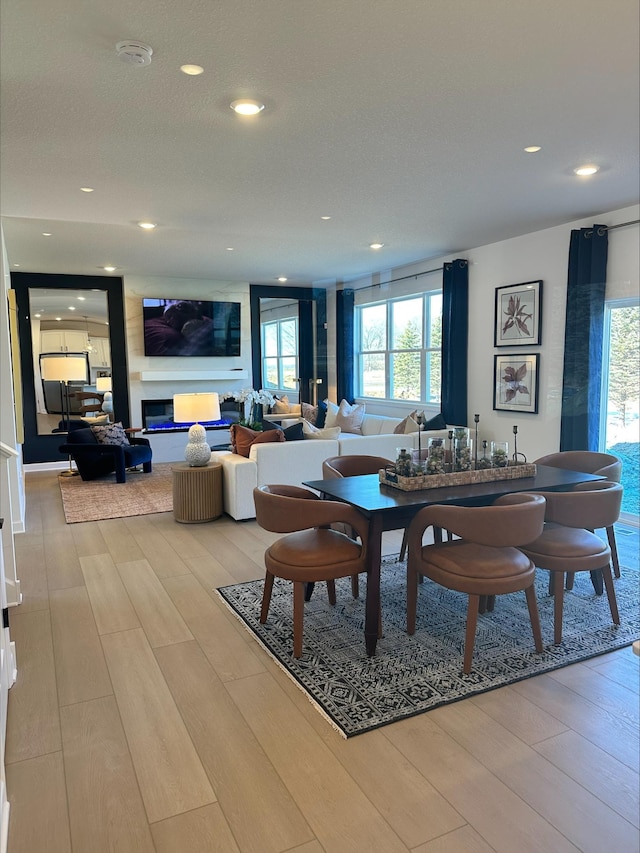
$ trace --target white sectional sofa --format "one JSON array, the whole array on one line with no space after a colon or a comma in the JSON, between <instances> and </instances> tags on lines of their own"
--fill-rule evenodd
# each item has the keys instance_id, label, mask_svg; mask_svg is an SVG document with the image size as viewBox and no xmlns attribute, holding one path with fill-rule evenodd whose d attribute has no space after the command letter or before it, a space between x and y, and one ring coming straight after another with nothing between
<instances>
[{"instance_id":1,"label":"white sectional sofa","mask_svg":"<svg viewBox=\"0 0 640 853\"><path fill-rule=\"evenodd\" d=\"M335 456L352 454L380 456L392 460L396 458L398 448L414 449L418 447L418 433L394 434L393 429L400 423L400 419L365 414L362 425L362 434L341 433L337 439L309 439L276 443L257 444L251 447L249 458L226 451L213 451L212 461L220 462L223 467L224 511L237 521L256 517L252 491L257 485L274 484L301 485L304 480L322 479L322 461ZM422 447L426 449L428 437L447 437L447 430L423 432L421 437ZM296 422L296 419L282 421L283 428Z\"/></svg>"}]
</instances>

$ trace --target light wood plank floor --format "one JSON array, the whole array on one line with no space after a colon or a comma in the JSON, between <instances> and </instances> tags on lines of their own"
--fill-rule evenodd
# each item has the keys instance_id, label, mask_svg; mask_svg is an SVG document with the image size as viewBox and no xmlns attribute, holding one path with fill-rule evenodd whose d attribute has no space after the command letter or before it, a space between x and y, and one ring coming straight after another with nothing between
<instances>
[{"instance_id":1,"label":"light wood plank floor","mask_svg":"<svg viewBox=\"0 0 640 853\"><path fill-rule=\"evenodd\" d=\"M238 524L225 517L206 525L178 525L171 513L66 526L55 472L26 474L28 531L15 538L24 602L9 614L17 652L19 680L10 691L6 759L11 811L9 853L86 853L155 851L159 853L377 853L470 853L486 851L576 851L633 853L639 849L639 658L626 649L448 706L346 741L331 728L220 602L214 587L263 576L263 549L274 538L252 522ZM627 528L617 536L624 561L637 560L638 533ZM385 537L386 553L399 551L400 533Z\"/></svg>"}]
</instances>

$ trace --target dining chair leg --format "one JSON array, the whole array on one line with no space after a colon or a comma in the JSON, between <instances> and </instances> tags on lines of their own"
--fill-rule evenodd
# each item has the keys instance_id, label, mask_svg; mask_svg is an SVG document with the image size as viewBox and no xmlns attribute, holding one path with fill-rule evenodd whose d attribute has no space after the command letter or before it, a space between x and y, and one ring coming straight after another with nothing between
<instances>
[{"instance_id":1,"label":"dining chair leg","mask_svg":"<svg viewBox=\"0 0 640 853\"><path fill-rule=\"evenodd\" d=\"M407 528L404 529L402 542L398 559L399 563L400 562L404 561L407 551Z\"/></svg>"},{"instance_id":2,"label":"dining chair leg","mask_svg":"<svg viewBox=\"0 0 640 853\"><path fill-rule=\"evenodd\" d=\"M327 580L326 582L327 586L327 590L329 602L331 605L335 606L336 602L335 580Z\"/></svg>"},{"instance_id":3,"label":"dining chair leg","mask_svg":"<svg viewBox=\"0 0 640 853\"><path fill-rule=\"evenodd\" d=\"M260 623L264 624L267 620L274 581L274 575L267 570L265 577L264 589L263 593L260 619Z\"/></svg>"},{"instance_id":4,"label":"dining chair leg","mask_svg":"<svg viewBox=\"0 0 640 853\"><path fill-rule=\"evenodd\" d=\"M356 599L359 598L359 578L358 574L356 574L351 576L351 585L352 597Z\"/></svg>"},{"instance_id":5,"label":"dining chair leg","mask_svg":"<svg viewBox=\"0 0 640 853\"><path fill-rule=\"evenodd\" d=\"M552 574L554 582L554 644L559 645L562 641L562 626L563 608L564 586L564 572L560 571L553 571Z\"/></svg>"},{"instance_id":6,"label":"dining chair leg","mask_svg":"<svg viewBox=\"0 0 640 853\"><path fill-rule=\"evenodd\" d=\"M571 590L574 588L575 572L566 572L565 590Z\"/></svg>"},{"instance_id":7,"label":"dining chair leg","mask_svg":"<svg viewBox=\"0 0 640 853\"><path fill-rule=\"evenodd\" d=\"M543 652L543 643L537 603L534 584L525 589L526 597L534 640L535 649L537 653Z\"/></svg>"},{"instance_id":8,"label":"dining chair leg","mask_svg":"<svg viewBox=\"0 0 640 853\"><path fill-rule=\"evenodd\" d=\"M304 582L295 581L293 584L294 610L293 617L293 636L294 644L293 657L300 658L302 654L303 624L304 606Z\"/></svg>"},{"instance_id":9,"label":"dining chair leg","mask_svg":"<svg viewBox=\"0 0 640 853\"><path fill-rule=\"evenodd\" d=\"M476 630L480 596L476 594L469 594L468 599L467 619L465 637L463 672L468 675L471 672Z\"/></svg>"},{"instance_id":10,"label":"dining chair leg","mask_svg":"<svg viewBox=\"0 0 640 853\"><path fill-rule=\"evenodd\" d=\"M417 573L411 570L407 567L406 591L407 601L407 633L412 636L415 632L416 620L417 598L418 585L417 578Z\"/></svg>"},{"instance_id":11,"label":"dining chair leg","mask_svg":"<svg viewBox=\"0 0 640 853\"><path fill-rule=\"evenodd\" d=\"M613 622L617 625L620 625L620 620L614 586L612 577L611 566L607 564L601 571L607 593L608 600Z\"/></svg>"},{"instance_id":12,"label":"dining chair leg","mask_svg":"<svg viewBox=\"0 0 640 853\"><path fill-rule=\"evenodd\" d=\"M611 552L615 578L620 578L620 569L614 527L609 525L606 529L608 542Z\"/></svg>"}]
</instances>

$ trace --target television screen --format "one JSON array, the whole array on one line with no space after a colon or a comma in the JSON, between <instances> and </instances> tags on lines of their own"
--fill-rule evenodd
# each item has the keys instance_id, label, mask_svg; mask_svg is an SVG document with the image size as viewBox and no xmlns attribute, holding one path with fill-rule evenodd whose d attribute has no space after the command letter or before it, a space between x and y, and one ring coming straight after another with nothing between
<instances>
[{"instance_id":1,"label":"television screen","mask_svg":"<svg viewBox=\"0 0 640 853\"><path fill-rule=\"evenodd\" d=\"M240 303L143 298L144 350L146 356L240 356Z\"/></svg>"}]
</instances>

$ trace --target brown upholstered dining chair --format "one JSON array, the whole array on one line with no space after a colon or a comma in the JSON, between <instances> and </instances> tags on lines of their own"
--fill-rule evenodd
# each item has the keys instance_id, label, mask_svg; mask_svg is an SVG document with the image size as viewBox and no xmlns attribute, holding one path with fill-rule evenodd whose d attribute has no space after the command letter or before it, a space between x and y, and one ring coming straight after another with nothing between
<instances>
[{"instance_id":1,"label":"brown upholstered dining chair","mask_svg":"<svg viewBox=\"0 0 640 853\"><path fill-rule=\"evenodd\" d=\"M275 541L265 552L266 572L260 619L260 623L266 623L275 576L293 582L293 620L294 658L302 655L303 620L305 585L326 580L329 600L332 605L336 602L335 579L355 575L366 571L366 548L368 525L366 519L353 508L343 502L322 500L314 493L304 488L285 485L265 485L254 489L256 520L261 527L272 532L289 534ZM340 521L353 529L361 541L357 541L329 526Z\"/></svg>"},{"instance_id":2,"label":"brown upholstered dining chair","mask_svg":"<svg viewBox=\"0 0 640 853\"><path fill-rule=\"evenodd\" d=\"M538 464L603 476L609 481L620 483L622 470L622 464L616 455L589 451L562 451L544 456L536 460ZM620 577L620 569L613 523L606 528L607 537L611 551L615 577ZM569 584L568 589L572 585L569 578Z\"/></svg>"},{"instance_id":3,"label":"brown upholstered dining chair","mask_svg":"<svg viewBox=\"0 0 640 853\"><path fill-rule=\"evenodd\" d=\"M369 474L377 474L379 470L395 464L393 462L383 457L368 455L354 455L334 456L325 460L322 467L323 479L347 477ZM358 575L353 575L352 580L352 595L357 598L359 594L359 582ZM400 560L404 559L404 554L406 550L406 529L401 544ZM338 529L351 536L353 532L343 525L334 525L334 529Z\"/></svg>"},{"instance_id":4,"label":"brown upholstered dining chair","mask_svg":"<svg viewBox=\"0 0 640 853\"><path fill-rule=\"evenodd\" d=\"M553 582L554 608L554 643L559 644L562 639L562 621L565 573L590 570L597 593L598 588L594 573L598 573L604 581L613 623L620 623L610 563L612 549L591 531L608 526L619 516L623 488L618 482L596 481L579 485L569 492L539 492L546 500L546 509L544 531L536 540L524 545L521 549L539 568L550 570Z\"/></svg>"},{"instance_id":5,"label":"brown upholstered dining chair","mask_svg":"<svg viewBox=\"0 0 640 853\"><path fill-rule=\"evenodd\" d=\"M480 598L525 590L536 652L542 652L543 646L534 583L536 566L518 547L539 538L544 526L545 500L536 495L521 493L502 496L490 507L467 507L434 505L420 510L413 519L408 532L407 597L407 633L415 633L419 573L443 586L469 595L464 649L463 672L467 675L471 670ZM429 526L444 528L462 538L423 546L423 534Z\"/></svg>"}]
</instances>

